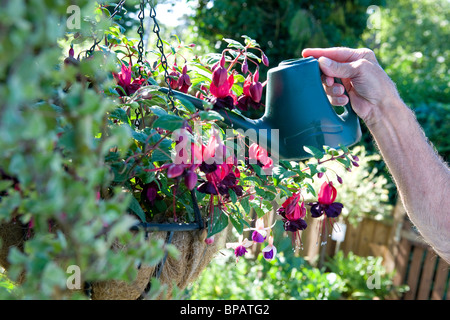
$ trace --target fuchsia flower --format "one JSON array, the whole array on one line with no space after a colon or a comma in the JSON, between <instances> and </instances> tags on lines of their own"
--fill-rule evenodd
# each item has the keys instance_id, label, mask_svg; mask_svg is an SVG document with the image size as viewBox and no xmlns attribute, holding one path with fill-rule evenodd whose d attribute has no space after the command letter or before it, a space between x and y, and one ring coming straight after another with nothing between
<instances>
[{"instance_id":1,"label":"fuchsia flower","mask_svg":"<svg viewBox=\"0 0 450 320\"><path fill-rule=\"evenodd\" d=\"M187 93L188 90L191 85L191 81L189 76L187 73L187 67L188 66L184 65L181 76L179 77L178 82L178 90L184 93Z\"/></svg>"},{"instance_id":2,"label":"fuchsia flower","mask_svg":"<svg viewBox=\"0 0 450 320\"><path fill-rule=\"evenodd\" d=\"M249 106L255 109L260 108L261 104L261 100L263 88L265 84L259 83L259 70L257 69L252 77L251 73L247 77L244 83L243 90L243 94L237 100L236 106L243 111L247 111Z\"/></svg>"},{"instance_id":3,"label":"fuchsia flower","mask_svg":"<svg viewBox=\"0 0 450 320\"><path fill-rule=\"evenodd\" d=\"M252 239L254 242L261 243L265 241L267 237L267 230L270 230L275 224L269 227L265 227L263 218L260 218L256 220L255 224L255 228L250 228L244 229L244 231L248 231L255 230L252 234Z\"/></svg>"},{"instance_id":4,"label":"fuchsia flower","mask_svg":"<svg viewBox=\"0 0 450 320\"><path fill-rule=\"evenodd\" d=\"M120 96L129 96L135 93L141 86L145 80L145 79L139 77L131 81L132 75L131 66L126 67L123 63L122 65L120 74L114 73L113 74L113 75L117 83L124 90L117 89L117 93L118 92Z\"/></svg>"},{"instance_id":5,"label":"fuchsia flower","mask_svg":"<svg viewBox=\"0 0 450 320\"><path fill-rule=\"evenodd\" d=\"M200 192L213 195L217 195L219 194L228 197L229 195L229 189L231 189L235 192L237 196L242 196L243 192L243 187L237 184L239 179L237 177L238 173L237 168L232 171L234 164L223 163L219 165L215 165L216 169L210 173L206 173L206 177L207 181L204 182L196 189Z\"/></svg>"},{"instance_id":6,"label":"fuchsia flower","mask_svg":"<svg viewBox=\"0 0 450 320\"><path fill-rule=\"evenodd\" d=\"M210 102L214 105L215 108L222 109L224 108L233 109L236 97L232 92L231 89L234 83L234 78L233 74L228 75L228 71L225 67L225 57L224 54L218 64L213 67L212 80L210 87L210 93L213 97L209 97Z\"/></svg>"},{"instance_id":7,"label":"fuchsia flower","mask_svg":"<svg viewBox=\"0 0 450 320\"><path fill-rule=\"evenodd\" d=\"M171 88L175 90L179 90L180 92L187 93L188 90L191 85L191 82L190 77L187 73L187 65L184 65L181 75L176 69L176 65L175 65L169 75L170 76L170 80L169 84Z\"/></svg>"},{"instance_id":8,"label":"fuchsia flower","mask_svg":"<svg viewBox=\"0 0 450 320\"><path fill-rule=\"evenodd\" d=\"M253 243L247 239L246 238L242 240L242 236L241 235L238 243L227 243L226 246L227 249L234 249L234 253L236 257L236 262L238 262L239 258L247 253L247 248L251 246Z\"/></svg>"},{"instance_id":9,"label":"fuchsia flower","mask_svg":"<svg viewBox=\"0 0 450 320\"><path fill-rule=\"evenodd\" d=\"M334 202L337 196L337 192L332 183L333 182L327 182L325 181L322 185L319 192L318 198L318 202L308 203L311 207L311 217L318 218L324 214L330 218L335 218L340 215L343 208L343 204L338 202Z\"/></svg>"},{"instance_id":10,"label":"fuchsia flower","mask_svg":"<svg viewBox=\"0 0 450 320\"><path fill-rule=\"evenodd\" d=\"M283 219L284 227L285 231L292 232L292 243L294 247L298 242L301 247L301 238L300 231L306 229L307 225L306 221L302 219L306 216L306 210L304 206L304 202L299 203L301 195L300 192L294 194L287 199L277 211L277 213L281 215Z\"/></svg>"},{"instance_id":11,"label":"fuchsia flower","mask_svg":"<svg viewBox=\"0 0 450 320\"><path fill-rule=\"evenodd\" d=\"M272 169L273 169L273 159L268 156L268 154L267 150L261 147L257 144L253 142L250 146L249 151L249 160L256 160L256 163L263 169L265 173L270 174Z\"/></svg>"},{"instance_id":12,"label":"fuchsia flower","mask_svg":"<svg viewBox=\"0 0 450 320\"><path fill-rule=\"evenodd\" d=\"M276 247L273 244L273 237L269 235L268 244L263 250L262 248L263 257L266 259L264 260L270 261L275 258L277 251Z\"/></svg>"},{"instance_id":13,"label":"fuchsia flower","mask_svg":"<svg viewBox=\"0 0 450 320\"><path fill-rule=\"evenodd\" d=\"M144 185L141 197L143 197L140 199L147 203L151 206L153 206L155 201L157 200L161 200L164 198L160 195L158 195L159 188L156 182L152 181L153 182Z\"/></svg>"}]
</instances>

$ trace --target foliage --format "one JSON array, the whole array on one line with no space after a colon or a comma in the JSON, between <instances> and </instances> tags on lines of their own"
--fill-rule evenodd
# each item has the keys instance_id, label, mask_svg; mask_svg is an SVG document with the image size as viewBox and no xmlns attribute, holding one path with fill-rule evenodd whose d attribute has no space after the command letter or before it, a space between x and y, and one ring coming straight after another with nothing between
<instances>
[{"instance_id":1,"label":"foliage","mask_svg":"<svg viewBox=\"0 0 450 320\"><path fill-rule=\"evenodd\" d=\"M394 286L392 282L394 274L394 272L388 273L382 263L382 257L361 257L349 252L346 257L341 250L335 256L330 259L325 264L331 272L338 274L344 282L343 296L348 299L357 300L363 300L376 298L381 299L391 298L409 289L405 286ZM374 286L369 289L369 285Z\"/></svg>"},{"instance_id":2,"label":"foliage","mask_svg":"<svg viewBox=\"0 0 450 320\"><path fill-rule=\"evenodd\" d=\"M387 1L386 6L374 13L372 18L374 27L365 33L364 38L367 44L373 49L382 65L388 74L396 84L402 98L415 112L427 136L444 158L448 161L450 148L448 136L450 129L449 112L450 86L450 75L448 71L448 63L450 51L450 45L448 41L442 41L449 38L448 14L450 10L450 2L443 0L425 0L415 1L401 0L399 1Z\"/></svg>"},{"instance_id":3,"label":"foliage","mask_svg":"<svg viewBox=\"0 0 450 320\"><path fill-rule=\"evenodd\" d=\"M66 270L69 265L78 265L82 272L82 281L117 278L124 280L132 279L136 273L134 266L141 262L155 265L163 256L162 242L145 243L141 232L133 236L128 229L138 221L126 212L132 196L114 188L115 194L108 198L98 199L98 192L110 184L114 177L104 161L111 147L127 148L131 142L130 133L124 128L117 127L108 129L108 116L115 108L115 104L98 93L107 85L111 84L110 73L116 69L115 61L96 56L80 61L78 65L63 66L58 40L63 39L66 31L67 10L72 1L10 1L1 10L0 63L0 102L1 194L0 221L5 222L13 219L28 231L31 238L27 241L23 253L16 248L10 251L9 259L12 264L7 276L14 281L18 280L22 272L26 272L27 277L18 296L2 292L2 297L34 299L64 298L68 274ZM77 1L84 19L79 32L80 38L91 35L91 28L101 28L109 23L106 19L96 19L92 1ZM117 252L110 250L113 241L127 244L123 251ZM89 83L81 74L97 81ZM63 90L71 83L71 90Z\"/></svg>"},{"instance_id":4,"label":"foliage","mask_svg":"<svg viewBox=\"0 0 450 320\"><path fill-rule=\"evenodd\" d=\"M221 38L237 38L243 33L253 38L258 39L261 45L267 48L267 54L275 67L282 60L301 56L301 50L307 47L354 46L359 42L360 36L365 29L367 16L366 9L369 4L379 4L381 1L355 1L339 0L322 2L318 1L281 1L277 0L263 1L252 0L243 2L228 0L213 1L201 0L192 18L200 36L210 40L214 44L223 40ZM222 48L226 44L222 42Z\"/></svg>"},{"instance_id":5,"label":"foliage","mask_svg":"<svg viewBox=\"0 0 450 320\"><path fill-rule=\"evenodd\" d=\"M262 258L261 254L256 260L242 260L235 265L229 262L229 258L216 258L205 270L200 277L185 293L185 299L206 300L242 300L246 299L255 300L269 299L274 300L333 300L339 298L344 289L344 280L334 272L322 272L318 269L310 266L301 258L286 251L279 254L277 258L267 263L261 263Z\"/></svg>"}]
</instances>

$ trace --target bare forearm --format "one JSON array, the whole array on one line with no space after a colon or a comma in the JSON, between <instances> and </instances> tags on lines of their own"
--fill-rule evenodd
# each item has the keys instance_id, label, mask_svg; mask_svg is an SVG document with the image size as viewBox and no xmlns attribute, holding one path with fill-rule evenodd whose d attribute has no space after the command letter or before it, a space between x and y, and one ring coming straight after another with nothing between
<instances>
[{"instance_id":1,"label":"bare forearm","mask_svg":"<svg viewBox=\"0 0 450 320\"><path fill-rule=\"evenodd\" d=\"M381 107L380 111L386 110L380 120L368 126L392 175L397 186L407 213L420 232L423 237L446 261L450 262L450 171L448 167L439 157L428 142L413 113L400 99L390 99L389 104Z\"/></svg>"}]
</instances>

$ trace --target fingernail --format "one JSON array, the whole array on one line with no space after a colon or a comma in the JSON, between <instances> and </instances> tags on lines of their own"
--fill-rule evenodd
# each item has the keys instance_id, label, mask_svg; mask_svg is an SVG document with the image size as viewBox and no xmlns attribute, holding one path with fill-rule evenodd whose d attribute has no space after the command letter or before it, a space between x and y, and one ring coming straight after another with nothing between
<instances>
[{"instance_id":1,"label":"fingernail","mask_svg":"<svg viewBox=\"0 0 450 320\"><path fill-rule=\"evenodd\" d=\"M327 67L331 66L332 62L332 60L331 60L326 57L320 57L319 59L321 64L322 64Z\"/></svg>"},{"instance_id":2,"label":"fingernail","mask_svg":"<svg viewBox=\"0 0 450 320\"><path fill-rule=\"evenodd\" d=\"M338 95L342 94L341 89L340 87L333 87L332 92L333 90L333 94Z\"/></svg>"},{"instance_id":3,"label":"fingernail","mask_svg":"<svg viewBox=\"0 0 450 320\"><path fill-rule=\"evenodd\" d=\"M338 103L344 105L342 104L346 104L346 102L347 102L345 97L338 97L337 100Z\"/></svg>"}]
</instances>

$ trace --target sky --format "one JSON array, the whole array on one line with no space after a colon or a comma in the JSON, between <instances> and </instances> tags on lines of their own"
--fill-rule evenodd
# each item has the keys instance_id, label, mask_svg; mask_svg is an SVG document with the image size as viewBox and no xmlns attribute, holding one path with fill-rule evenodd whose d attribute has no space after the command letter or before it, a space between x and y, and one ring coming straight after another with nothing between
<instances>
[{"instance_id":1,"label":"sky","mask_svg":"<svg viewBox=\"0 0 450 320\"><path fill-rule=\"evenodd\" d=\"M156 11L156 15L157 19L166 25L175 27L181 23L177 19L181 18L184 14L192 12L192 10L188 4L184 1L176 0L178 1L171 1L171 3L177 3L174 6L169 3L158 4L155 9Z\"/></svg>"}]
</instances>

